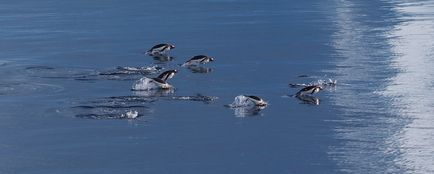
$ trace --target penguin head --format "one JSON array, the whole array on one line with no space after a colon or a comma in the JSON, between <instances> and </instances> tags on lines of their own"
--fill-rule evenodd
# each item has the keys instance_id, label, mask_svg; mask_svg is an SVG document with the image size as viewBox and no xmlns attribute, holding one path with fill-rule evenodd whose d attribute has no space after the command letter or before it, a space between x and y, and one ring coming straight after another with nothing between
<instances>
[{"instance_id":1,"label":"penguin head","mask_svg":"<svg viewBox=\"0 0 434 174\"><path fill-rule=\"evenodd\" d=\"M214 61L214 58L213 57L209 57L209 61Z\"/></svg>"},{"instance_id":2,"label":"penguin head","mask_svg":"<svg viewBox=\"0 0 434 174\"><path fill-rule=\"evenodd\" d=\"M267 106L268 104L266 101L261 98L257 96L249 95L250 96L245 96L251 99L255 104L257 106Z\"/></svg>"},{"instance_id":3,"label":"penguin head","mask_svg":"<svg viewBox=\"0 0 434 174\"><path fill-rule=\"evenodd\" d=\"M169 44L170 48L173 49L176 47L172 44Z\"/></svg>"}]
</instances>

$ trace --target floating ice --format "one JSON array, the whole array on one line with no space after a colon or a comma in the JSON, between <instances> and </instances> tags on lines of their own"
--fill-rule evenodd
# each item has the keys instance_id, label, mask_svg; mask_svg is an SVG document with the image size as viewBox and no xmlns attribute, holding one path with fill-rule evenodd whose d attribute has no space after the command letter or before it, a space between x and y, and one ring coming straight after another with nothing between
<instances>
[{"instance_id":1,"label":"floating ice","mask_svg":"<svg viewBox=\"0 0 434 174\"><path fill-rule=\"evenodd\" d=\"M144 90L144 91L148 90L165 89L169 89L174 87L164 81L164 83L158 82L155 79L144 77L133 83L132 90L139 91Z\"/></svg>"}]
</instances>

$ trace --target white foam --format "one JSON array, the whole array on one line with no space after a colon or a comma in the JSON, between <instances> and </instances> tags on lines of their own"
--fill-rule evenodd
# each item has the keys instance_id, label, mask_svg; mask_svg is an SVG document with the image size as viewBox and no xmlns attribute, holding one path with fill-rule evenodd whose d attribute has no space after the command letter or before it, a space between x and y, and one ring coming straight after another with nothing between
<instances>
[{"instance_id":1,"label":"white foam","mask_svg":"<svg viewBox=\"0 0 434 174\"><path fill-rule=\"evenodd\" d=\"M163 89L169 89L174 87L167 83L164 84L156 83L155 80L154 80L150 78L144 77L133 83L132 90L136 90L139 91L143 90L144 91L148 90Z\"/></svg>"},{"instance_id":2,"label":"white foam","mask_svg":"<svg viewBox=\"0 0 434 174\"><path fill-rule=\"evenodd\" d=\"M118 69L130 71L143 71L156 72L160 70L162 68L156 65L153 66L145 67L118 67Z\"/></svg>"},{"instance_id":3,"label":"white foam","mask_svg":"<svg viewBox=\"0 0 434 174\"><path fill-rule=\"evenodd\" d=\"M250 100L249 99L249 98L243 95L238 95L240 96L236 96L233 103L228 105L228 106L232 108L247 107L254 107L255 105L255 103Z\"/></svg>"},{"instance_id":4,"label":"white foam","mask_svg":"<svg viewBox=\"0 0 434 174\"><path fill-rule=\"evenodd\" d=\"M292 84L288 84L292 87L305 87L310 86L317 85L325 87L330 86L336 86L337 84L337 80L327 79L329 80L324 80L320 79L320 80L315 81L308 84L303 83L299 84L300 83Z\"/></svg>"},{"instance_id":5,"label":"white foam","mask_svg":"<svg viewBox=\"0 0 434 174\"><path fill-rule=\"evenodd\" d=\"M168 88L170 89L156 90L137 90L133 91L133 94L137 96L149 98L150 97L161 97L166 96L170 94L174 93L174 89L172 88Z\"/></svg>"},{"instance_id":6,"label":"white foam","mask_svg":"<svg viewBox=\"0 0 434 174\"><path fill-rule=\"evenodd\" d=\"M139 114L138 115L138 111L132 110L131 110L127 112L126 113L121 115L121 118L133 119L137 118Z\"/></svg>"}]
</instances>

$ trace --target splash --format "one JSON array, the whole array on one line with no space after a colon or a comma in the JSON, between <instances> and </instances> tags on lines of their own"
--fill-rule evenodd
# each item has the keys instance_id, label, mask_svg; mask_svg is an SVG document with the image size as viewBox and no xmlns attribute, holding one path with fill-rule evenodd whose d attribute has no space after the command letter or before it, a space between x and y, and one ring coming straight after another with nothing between
<instances>
[{"instance_id":1,"label":"splash","mask_svg":"<svg viewBox=\"0 0 434 174\"><path fill-rule=\"evenodd\" d=\"M260 111L266 107L252 106L254 107L243 107L233 108L234 111L234 115L237 117L241 117L254 116L261 115Z\"/></svg>"},{"instance_id":2,"label":"splash","mask_svg":"<svg viewBox=\"0 0 434 174\"><path fill-rule=\"evenodd\" d=\"M240 95L235 97L234 102L228 105L225 105L231 108L250 107L254 107L259 106L256 103L251 100L250 99L249 97L242 95ZM265 106L262 107L265 108Z\"/></svg>"},{"instance_id":3,"label":"splash","mask_svg":"<svg viewBox=\"0 0 434 174\"><path fill-rule=\"evenodd\" d=\"M173 96L168 99L175 100L183 100L194 101L198 101L206 103L210 103L218 99L218 97L212 96L206 96L199 94L198 94L194 96Z\"/></svg>"},{"instance_id":4,"label":"splash","mask_svg":"<svg viewBox=\"0 0 434 174\"><path fill-rule=\"evenodd\" d=\"M307 84L303 83L290 83L289 86L294 88L310 86L317 85L325 87L332 87L337 85L337 80L329 79L325 80L319 79L321 80L314 81L312 82Z\"/></svg>"},{"instance_id":5,"label":"splash","mask_svg":"<svg viewBox=\"0 0 434 174\"><path fill-rule=\"evenodd\" d=\"M135 82L132 87L132 90L137 91L145 91L149 90L164 89L170 89L174 87L167 83L161 84L163 83L158 83L153 79L145 77L143 77Z\"/></svg>"},{"instance_id":6,"label":"splash","mask_svg":"<svg viewBox=\"0 0 434 174\"><path fill-rule=\"evenodd\" d=\"M114 70L110 70L106 72L102 72L98 74L102 75L132 75L137 74L146 75L158 73L163 68L157 65L153 65L155 66L139 67L118 67Z\"/></svg>"},{"instance_id":7,"label":"splash","mask_svg":"<svg viewBox=\"0 0 434 174\"><path fill-rule=\"evenodd\" d=\"M138 111L132 110L131 110L127 112L126 113L121 115L121 118L133 119L137 118L139 114L138 115Z\"/></svg>"},{"instance_id":8,"label":"splash","mask_svg":"<svg viewBox=\"0 0 434 174\"><path fill-rule=\"evenodd\" d=\"M252 107L256 105L251 101L250 100L249 101L247 97L243 95L238 95L240 96L236 96L233 102L234 103L232 103L228 105L227 106L231 108L248 107Z\"/></svg>"},{"instance_id":9,"label":"splash","mask_svg":"<svg viewBox=\"0 0 434 174\"><path fill-rule=\"evenodd\" d=\"M170 89L166 89L150 90L134 90L132 91L133 95L144 98L154 98L165 97L169 95L174 93L175 90L172 88L168 88Z\"/></svg>"}]
</instances>

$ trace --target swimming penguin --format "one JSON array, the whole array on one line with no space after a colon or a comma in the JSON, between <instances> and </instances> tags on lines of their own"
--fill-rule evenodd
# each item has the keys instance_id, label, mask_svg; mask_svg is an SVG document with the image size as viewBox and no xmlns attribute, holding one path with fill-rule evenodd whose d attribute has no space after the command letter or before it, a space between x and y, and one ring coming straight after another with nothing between
<instances>
[{"instance_id":1,"label":"swimming penguin","mask_svg":"<svg viewBox=\"0 0 434 174\"><path fill-rule=\"evenodd\" d=\"M261 98L257 96L255 96L249 95L251 96L244 95L244 98L245 96L247 100L252 102L256 105L254 106L266 106L268 103Z\"/></svg>"},{"instance_id":2,"label":"swimming penguin","mask_svg":"<svg viewBox=\"0 0 434 174\"><path fill-rule=\"evenodd\" d=\"M158 86L159 88L164 89L168 89L172 88L172 86L164 80L163 80L159 78L150 78L153 80L149 82L152 83Z\"/></svg>"},{"instance_id":3,"label":"swimming penguin","mask_svg":"<svg viewBox=\"0 0 434 174\"><path fill-rule=\"evenodd\" d=\"M192 57L192 58L184 63L183 66L190 66L194 65L203 64L207 63L211 61L214 61L214 59L215 58L204 55L199 55Z\"/></svg>"},{"instance_id":4,"label":"swimming penguin","mask_svg":"<svg viewBox=\"0 0 434 174\"><path fill-rule=\"evenodd\" d=\"M317 93L324 88L320 87L322 86L316 85L311 85L313 86L309 86L305 87L298 92L297 93L296 95L298 96L302 95L311 94Z\"/></svg>"},{"instance_id":5,"label":"swimming penguin","mask_svg":"<svg viewBox=\"0 0 434 174\"><path fill-rule=\"evenodd\" d=\"M175 70L170 70L166 71L160 74L157 78L162 79L160 80L166 81L172 78L173 78L173 76L179 71Z\"/></svg>"},{"instance_id":6,"label":"swimming penguin","mask_svg":"<svg viewBox=\"0 0 434 174\"><path fill-rule=\"evenodd\" d=\"M165 53L170 50L175 48L175 46L174 45L165 43L166 44L159 44L154 46L144 54L153 55L160 55Z\"/></svg>"}]
</instances>

